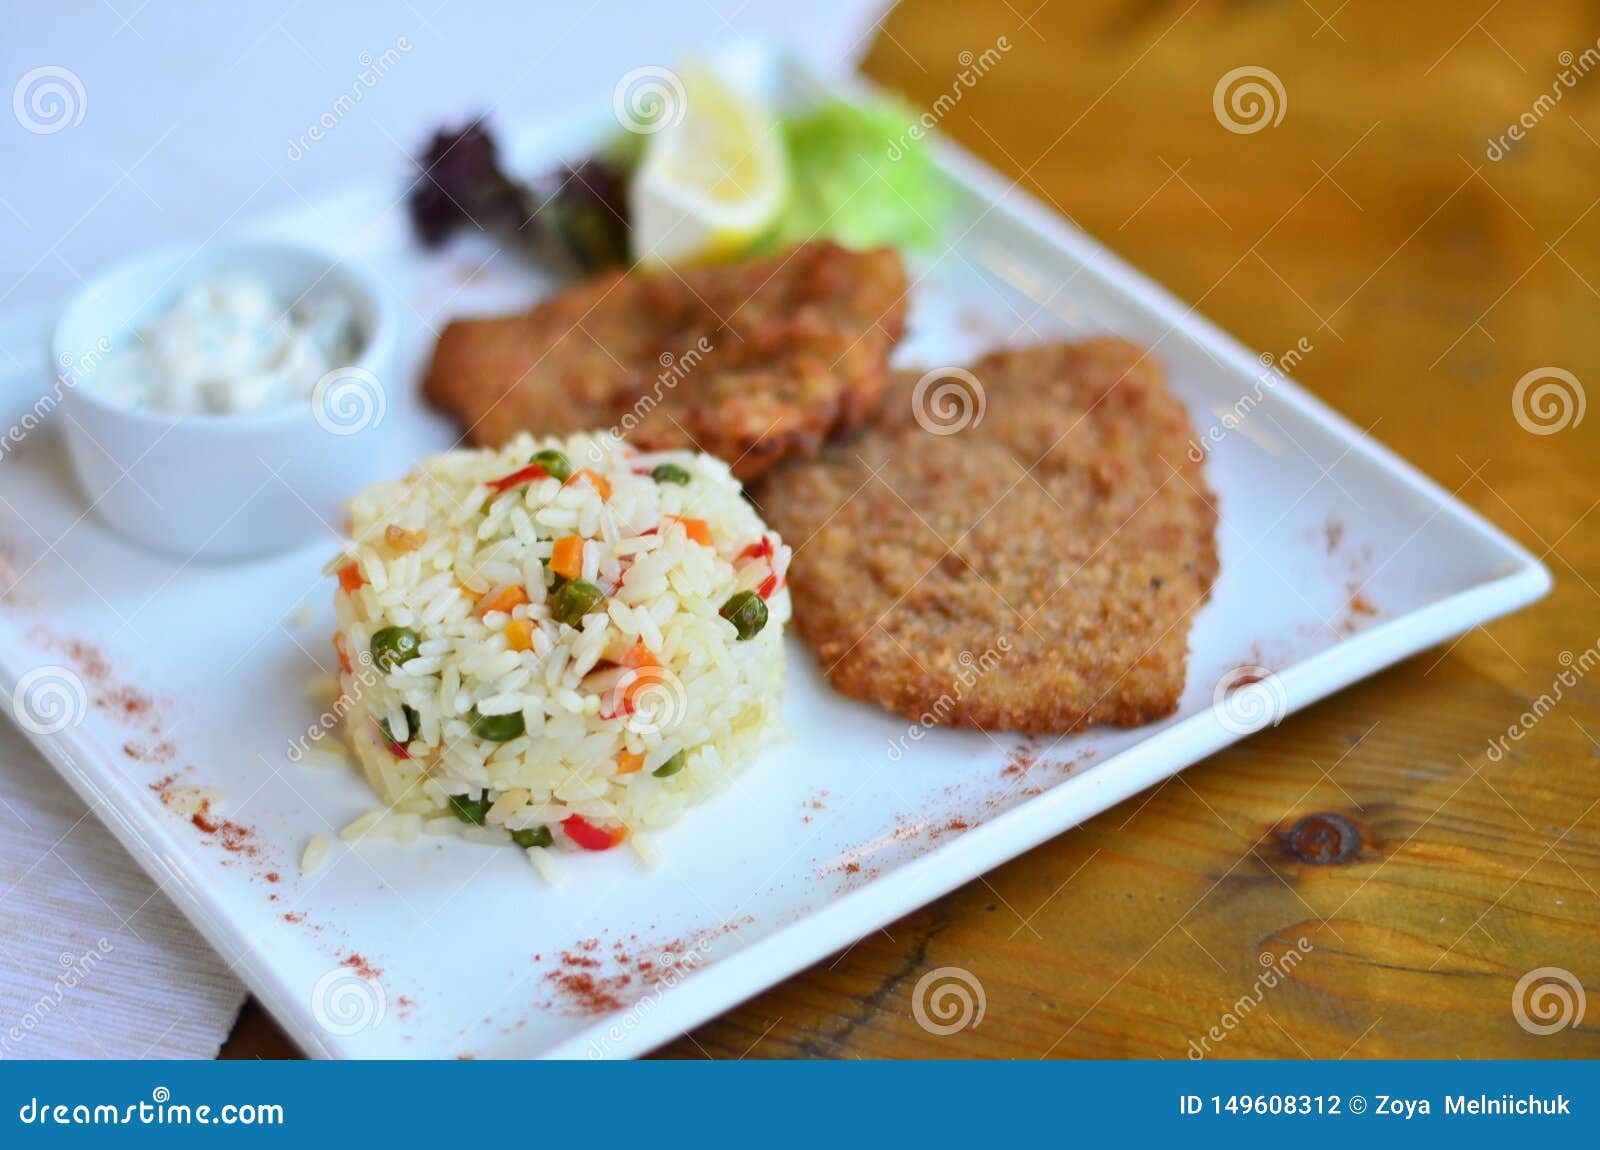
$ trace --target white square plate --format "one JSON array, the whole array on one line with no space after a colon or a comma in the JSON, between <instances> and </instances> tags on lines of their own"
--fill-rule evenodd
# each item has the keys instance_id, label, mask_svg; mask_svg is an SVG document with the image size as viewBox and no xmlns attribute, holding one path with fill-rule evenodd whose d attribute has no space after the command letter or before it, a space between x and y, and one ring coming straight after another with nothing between
<instances>
[{"instance_id":1,"label":"white square plate","mask_svg":"<svg viewBox=\"0 0 1600 1150\"><path fill-rule=\"evenodd\" d=\"M57 680L81 695L80 720L35 741L309 1054L329 1056L637 1055L1259 727L1400 659L1541 596L1550 578L1538 561L1421 475L1077 231L953 147L936 147L955 200L948 252L916 261L912 330L897 356L904 364L959 364L987 345L1107 332L1154 346L1210 449L1209 473L1222 507L1222 575L1193 629L1187 688L1177 715L1136 731L1104 730L1030 748L1015 738L936 730L896 756L903 720L832 693L807 649L792 638L785 710L792 737L657 840L666 861L645 870L628 851L570 858L564 885L544 887L517 852L454 841L338 845L321 871L301 877L297 859L310 836L342 826L374 802L355 775L290 763L288 742L318 718L304 682L330 669L331 582L318 574L334 543L265 562L183 565L134 549L87 513L53 433L31 434L0 463L0 584L14 583L0 608L0 678L7 696ZM474 241L428 258L411 243L393 177L325 198L251 230L322 245L374 267L409 309L401 386L390 387L387 412L405 452L393 470L453 442L453 428L419 404L414 382L438 326L453 315L517 307L548 288L512 259ZM587 117L542 127L502 126L517 170L534 170L591 146L611 121ZM162 804L155 791L171 775L221 792L228 825L208 833ZM782 98L814 96L823 86L791 59L764 53L732 64ZM0 323L0 342L37 365L48 314ZM1273 673L1214 704L1219 684L1263 675Z\"/></svg>"}]
</instances>

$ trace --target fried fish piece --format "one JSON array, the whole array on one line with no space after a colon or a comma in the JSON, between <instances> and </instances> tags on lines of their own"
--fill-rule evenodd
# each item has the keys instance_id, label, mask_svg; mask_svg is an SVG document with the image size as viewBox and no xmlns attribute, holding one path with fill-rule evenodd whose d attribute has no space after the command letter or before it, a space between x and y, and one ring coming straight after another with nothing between
<instances>
[{"instance_id":1,"label":"fried fish piece","mask_svg":"<svg viewBox=\"0 0 1600 1150\"><path fill-rule=\"evenodd\" d=\"M422 388L429 401L462 419L474 444L497 445L524 429L542 435L608 427L643 449L692 448L718 455L744 480L752 480L786 457L813 457L827 439L855 427L880 398L890 378L887 357L904 330L907 284L900 257L889 248L855 253L830 242L799 245L774 258L646 275L612 274L574 288L517 316L452 322L441 336Z\"/></svg>"},{"instance_id":2,"label":"fried fish piece","mask_svg":"<svg viewBox=\"0 0 1600 1150\"><path fill-rule=\"evenodd\" d=\"M785 466L769 476L756 493L765 518L795 550L790 573L795 623L839 691L921 722L1058 734L1101 722L1135 726L1173 712L1184 686L1189 623L1217 577L1216 510L1199 464L1189 455L1194 431L1150 353L1120 340L1097 340L997 352L970 367L970 378L945 372L896 379L875 425L856 440L832 445L815 461Z\"/></svg>"}]
</instances>

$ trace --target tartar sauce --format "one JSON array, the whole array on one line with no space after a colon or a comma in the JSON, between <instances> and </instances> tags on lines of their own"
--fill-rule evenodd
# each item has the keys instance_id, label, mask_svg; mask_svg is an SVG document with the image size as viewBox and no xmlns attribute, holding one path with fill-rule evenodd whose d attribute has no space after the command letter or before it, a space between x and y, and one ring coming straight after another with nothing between
<instances>
[{"instance_id":1,"label":"tartar sauce","mask_svg":"<svg viewBox=\"0 0 1600 1150\"><path fill-rule=\"evenodd\" d=\"M285 306L262 281L236 275L223 277L185 292L165 313L106 358L91 378L94 389L117 402L177 414L254 412L310 398L317 381L330 371L350 364L358 348L350 303L332 292Z\"/></svg>"}]
</instances>

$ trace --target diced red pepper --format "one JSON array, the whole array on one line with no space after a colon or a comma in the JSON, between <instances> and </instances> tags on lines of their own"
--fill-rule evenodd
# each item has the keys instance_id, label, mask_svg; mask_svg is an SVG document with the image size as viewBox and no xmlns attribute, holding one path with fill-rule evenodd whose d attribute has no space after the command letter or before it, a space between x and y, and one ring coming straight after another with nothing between
<instances>
[{"instance_id":1,"label":"diced red pepper","mask_svg":"<svg viewBox=\"0 0 1600 1150\"><path fill-rule=\"evenodd\" d=\"M393 756L399 759L409 759L410 755L406 747L397 741L388 741L387 745L388 749Z\"/></svg>"},{"instance_id":2,"label":"diced red pepper","mask_svg":"<svg viewBox=\"0 0 1600 1150\"><path fill-rule=\"evenodd\" d=\"M774 551L770 537L763 536L760 542L746 546L734 562L740 562L746 559L761 558L770 558Z\"/></svg>"},{"instance_id":3,"label":"diced red pepper","mask_svg":"<svg viewBox=\"0 0 1600 1150\"><path fill-rule=\"evenodd\" d=\"M595 826L579 815L575 814L562 821L562 826L568 836L580 847L587 850L598 851L610 849L626 839L627 832L625 827L610 831Z\"/></svg>"},{"instance_id":4,"label":"diced red pepper","mask_svg":"<svg viewBox=\"0 0 1600 1150\"><path fill-rule=\"evenodd\" d=\"M776 574L770 574L759 586L757 592L761 599L767 600L782 586L782 582Z\"/></svg>"},{"instance_id":5,"label":"diced red pepper","mask_svg":"<svg viewBox=\"0 0 1600 1150\"><path fill-rule=\"evenodd\" d=\"M491 491L497 494L518 486L529 483L535 480L548 477L548 472L541 465L534 463L491 482L487 485Z\"/></svg>"}]
</instances>

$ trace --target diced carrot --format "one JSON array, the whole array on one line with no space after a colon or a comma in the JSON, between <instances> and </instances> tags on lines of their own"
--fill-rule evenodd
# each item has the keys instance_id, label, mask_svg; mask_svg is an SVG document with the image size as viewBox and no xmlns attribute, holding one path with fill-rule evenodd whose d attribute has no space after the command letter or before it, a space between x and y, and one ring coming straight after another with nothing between
<instances>
[{"instance_id":1,"label":"diced carrot","mask_svg":"<svg viewBox=\"0 0 1600 1150\"><path fill-rule=\"evenodd\" d=\"M636 641L623 656L623 665L631 668L652 667L657 667L661 665L659 659L649 649L641 639Z\"/></svg>"},{"instance_id":2,"label":"diced carrot","mask_svg":"<svg viewBox=\"0 0 1600 1150\"><path fill-rule=\"evenodd\" d=\"M393 524L388 524L385 530L385 539L391 548L400 552L406 552L413 551L421 547L426 540L426 534L422 531L410 531Z\"/></svg>"},{"instance_id":3,"label":"diced carrot","mask_svg":"<svg viewBox=\"0 0 1600 1150\"><path fill-rule=\"evenodd\" d=\"M578 579L582 573L583 559L583 539L578 536L567 536L555 541L550 564L551 570L568 579Z\"/></svg>"},{"instance_id":4,"label":"diced carrot","mask_svg":"<svg viewBox=\"0 0 1600 1150\"><path fill-rule=\"evenodd\" d=\"M574 472L565 482L562 486L571 486L583 480L588 482L599 494L603 501L608 500L612 493L611 485L604 477L593 471L585 468Z\"/></svg>"},{"instance_id":5,"label":"diced carrot","mask_svg":"<svg viewBox=\"0 0 1600 1150\"><path fill-rule=\"evenodd\" d=\"M337 574L340 586L346 593L353 593L366 583L365 579L356 563L353 562L339 569Z\"/></svg>"},{"instance_id":6,"label":"diced carrot","mask_svg":"<svg viewBox=\"0 0 1600 1150\"><path fill-rule=\"evenodd\" d=\"M531 650L533 645L532 641L533 625L531 621L526 619L512 619L505 625L504 632L509 650L520 652Z\"/></svg>"},{"instance_id":7,"label":"diced carrot","mask_svg":"<svg viewBox=\"0 0 1600 1150\"><path fill-rule=\"evenodd\" d=\"M530 602L526 592L521 586L507 585L481 599L477 606L477 612L481 618L494 611L510 613L514 607Z\"/></svg>"},{"instance_id":8,"label":"diced carrot","mask_svg":"<svg viewBox=\"0 0 1600 1150\"><path fill-rule=\"evenodd\" d=\"M617 775L636 773L642 769L644 761L644 755L628 752L622 752L618 757L618 766Z\"/></svg>"},{"instance_id":9,"label":"diced carrot","mask_svg":"<svg viewBox=\"0 0 1600 1150\"><path fill-rule=\"evenodd\" d=\"M623 675L621 703L618 709L619 714L632 714L636 709L638 696L651 685L665 681L665 672L660 661L640 639L623 656L623 665L631 670L631 674Z\"/></svg>"},{"instance_id":10,"label":"diced carrot","mask_svg":"<svg viewBox=\"0 0 1600 1150\"><path fill-rule=\"evenodd\" d=\"M704 519L670 516L664 516L663 521L669 524L675 522L681 525L690 540L708 547L713 545L711 533L708 525Z\"/></svg>"},{"instance_id":11,"label":"diced carrot","mask_svg":"<svg viewBox=\"0 0 1600 1150\"><path fill-rule=\"evenodd\" d=\"M336 651L342 671L347 674L352 673L353 667L345 647L342 632L335 632L332 637L332 643Z\"/></svg>"}]
</instances>

